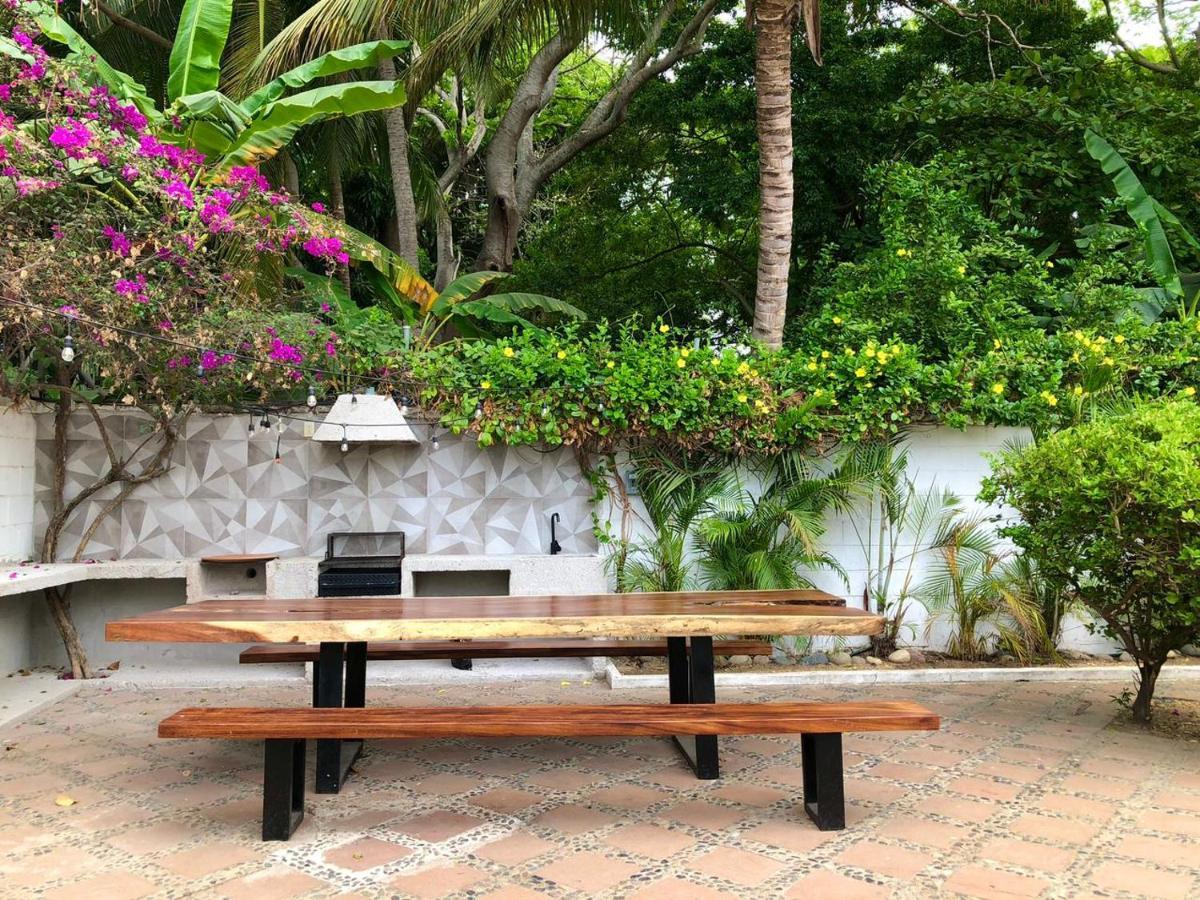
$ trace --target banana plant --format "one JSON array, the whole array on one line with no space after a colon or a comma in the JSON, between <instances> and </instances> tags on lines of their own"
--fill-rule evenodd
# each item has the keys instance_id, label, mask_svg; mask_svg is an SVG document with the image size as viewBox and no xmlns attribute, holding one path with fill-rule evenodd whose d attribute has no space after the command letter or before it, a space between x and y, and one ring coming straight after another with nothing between
<instances>
[{"instance_id":1,"label":"banana plant","mask_svg":"<svg viewBox=\"0 0 1200 900\"><path fill-rule=\"evenodd\" d=\"M1145 317L1153 319L1161 315L1171 301L1178 303L1181 315L1188 317L1196 315L1200 274L1180 271L1168 232L1169 228L1195 253L1200 254L1200 240L1191 234L1175 214L1151 195L1128 163L1111 144L1089 129L1085 134L1085 148L1111 179L1119 197L1142 237L1146 261L1159 283L1159 288L1145 292L1146 301L1141 310Z\"/></svg>"},{"instance_id":2,"label":"banana plant","mask_svg":"<svg viewBox=\"0 0 1200 900\"><path fill-rule=\"evenodd\" d=\"M342 82L290 93L317 80L378 64L407 50L409 42L384 40L366 42L330 52L288 71L239 101L219 92L220 62L230 31L234 0L185 0L170 54L166 110L159 110L140 84L104 61L92 46L48 5L36 18L46 37L66 46L72 55L86 60L116 95L135 104L149 119L160 139L204 152L214 175L221 176L234 166L260 164L289 143L303 126L332 118L385 110L405 103L405 93L401 82L387 80Z\"/></svg>"}]
</instances>

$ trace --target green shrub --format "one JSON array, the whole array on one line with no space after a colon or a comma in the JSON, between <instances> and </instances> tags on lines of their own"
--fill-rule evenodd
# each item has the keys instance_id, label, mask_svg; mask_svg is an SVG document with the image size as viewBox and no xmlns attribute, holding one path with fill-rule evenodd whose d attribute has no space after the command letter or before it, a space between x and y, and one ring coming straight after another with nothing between
<instances>
[{"instance_id":1,"label":"green shrub","mask_svg":"<svg viewBox=\"0 0 1200 900\"><path fill-rule=\"evenodd\" d=\"M1063 430L1030 447L1001 454L981 497L1009 504L1020 514L1022 521L1003 530L1037 562L1044 576L1064 587L1102 619L1105 633L1120 641L1138 664L1140 679L1133 710L1137 719L1148 721L1155 682L1169 651L1200 635L1200 407L1189 401L1136 402L1126 411Z\"/></svg>"}]
</instances>

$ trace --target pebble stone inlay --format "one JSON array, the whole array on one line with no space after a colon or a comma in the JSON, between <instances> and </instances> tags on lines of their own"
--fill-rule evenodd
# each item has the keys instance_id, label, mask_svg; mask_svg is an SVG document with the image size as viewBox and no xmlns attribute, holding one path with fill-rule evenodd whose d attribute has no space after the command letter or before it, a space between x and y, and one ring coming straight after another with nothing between
<instances>
[{"instance_id":1,"label":"pebble stone inlay","mask_svg":"<svg viewBox=\"0 0 1200 900\"><path fill-rule=\"evenodd\" d=\"M1015 684L805 689L806 699L906 697L942 713L942 732L846 736L847 830L819 833L800 811L799 741L791 737L760 736L722 739L722 780L700 783L687 770L668 741L656 739L563 740L513 739L371 743L341 796L317 795L308 790L305 822L289 844L259 841L261 745L247 742L161 741L154 736L157 720L186 705L302 705L304 689L280 686L213 690L113 690L94 684L0 733L0 896L9 897L435 897L766 897L1105 896L1195 897L1200 891L1200 745L1111 727L1117 684ZM602 685L553 683L378 689L368 692L371 705L652 702L664 699L651 691L615 692ZM724 691L728 700L795 698L795 691ZM1200 686L1171 686L1174 696L1199 698ZM73 798L72 806L55 805L59 794Z\"/></svg>"}]
</instances>

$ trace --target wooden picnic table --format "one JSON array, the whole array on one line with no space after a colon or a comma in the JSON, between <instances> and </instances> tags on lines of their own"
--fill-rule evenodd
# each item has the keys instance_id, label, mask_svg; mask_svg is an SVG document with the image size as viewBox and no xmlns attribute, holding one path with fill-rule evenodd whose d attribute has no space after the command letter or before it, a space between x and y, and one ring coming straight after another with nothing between
<instances>
[{"instance_id":1,"label":"wooden picnic table","mask_svg":"<svg viewBox=\"0 0 1200 900\"><path fill-rule=\"evenodd\" d=\"M785 590L528 596L259 599L206 600L109 622L105 628L108 641L235 643L320 643L315 707L365 707L366 642L389 641L551 638L612 638L667 637L670 703L715 703L713 640L714 636L775 635L871 635L881 633L885 621L879 616L840 605L840 598L813 590ZM317 791L337 793L361 747L361 741L319 740L317 752ZM677 742L700 778L718 778L716 734L677 737Z\"/></svg>"}]
</instances>

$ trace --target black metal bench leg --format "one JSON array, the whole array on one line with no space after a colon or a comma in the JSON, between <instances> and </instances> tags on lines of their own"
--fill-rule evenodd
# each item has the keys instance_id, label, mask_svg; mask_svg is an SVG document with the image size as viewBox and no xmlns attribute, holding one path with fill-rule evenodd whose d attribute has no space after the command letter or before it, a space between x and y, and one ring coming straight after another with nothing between
<instances>
[{"instance_id":1,"label":"black metal bench leg","mask_svg":"<svg viewBox=\"0 0 1200 900\"><path fill-rule=\"evenodd\" d=\"M348 686L344 689L344 677L347 673L347 645L339 642L322 642L320 646L319 659L315 673L317 677L317 707L342 707L346 705L347 693L354 693ZM346 778L350 768L362 749L362 741L345 741L333 739L317 740L316 793L338 793ZM362 663L365 671L365 645L363 645L363 656Z\"/></svg>"},{"instance_id":2,"label":"black metal bench leg","mask_svg":"<svg viewBox=\"0 0 1200 900\"><path fill-rule=\"evenodd\" d=\"M262 831L262 838L266 841L287 841L302 822L304 814L305 760L305 740L269 739L265 741Z\"/></svg>"},{"instance_id":3,"label":"black metal bench leg","mask_svg":"<svg viewBox=\"0 0 1200 900\"><path fill-rule=\"evenodd\" d=\"M825 734L801 734L804 805L806 812L821 831L845 829L845 819L842 743L842 735L838 733Z\"/></svg>"},{"instance_id":4,"label":"black metal bench leg","mask_svg":"<svg viewBox=\"0 0 1200 900\"><path fill-rule=\"evenodd\" d=\"M695 637L688 639L690 649L683 638L668 638L668 664L670 699L672 703L715 703L715 666L712 637ZM719 775L718 744L716 735L681 736L675 736L675 742L699 778L705 780L717 779Z\"/></svg>"}]
</instances>

